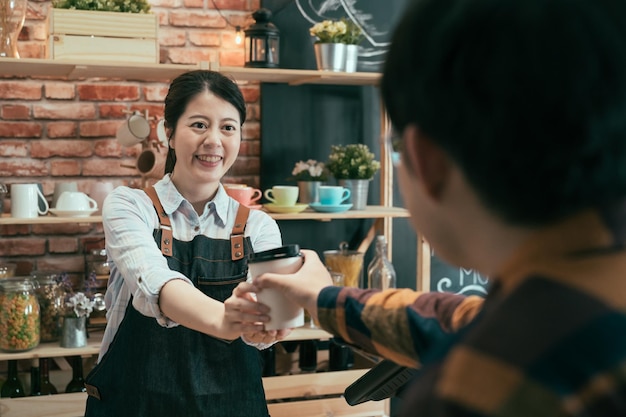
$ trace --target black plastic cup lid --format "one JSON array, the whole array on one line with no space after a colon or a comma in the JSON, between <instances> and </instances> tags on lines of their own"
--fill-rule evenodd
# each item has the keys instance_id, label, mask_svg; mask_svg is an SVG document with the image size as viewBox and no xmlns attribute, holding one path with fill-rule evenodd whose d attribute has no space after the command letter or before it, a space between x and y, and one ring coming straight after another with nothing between
<instances>
[{"instance_id":1,"label":"black plastic cup lid","mask_svg":"<svg viewBox=\"0 0 626 417\"><path fill-rule=\"evenodd\" d=\"M289 244L291 245L286 245L273 249L255 253L251 254L248 262L253 263L264 262L273 260L286 258L295 257L300 255L300 248L298 244Z\"/></svg>"}]
</instances>

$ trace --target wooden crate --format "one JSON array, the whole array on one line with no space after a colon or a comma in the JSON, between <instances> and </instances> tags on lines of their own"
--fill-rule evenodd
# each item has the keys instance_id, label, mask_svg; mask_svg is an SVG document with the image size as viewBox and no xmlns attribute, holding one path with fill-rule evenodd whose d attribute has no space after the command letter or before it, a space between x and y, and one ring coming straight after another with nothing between
<instances>
[{"instance_id":1,"label":"wooden crate","mask_svg":"<svg viewBox=\"0 0 626 417\"><path fill-rule=\"evenodd\" d=\"M101 61L159 63L158 30L157 16L153 14L145 14L59 9L51 8L48 17L48 40L47 57L56 60Z\"/></svg>"}]
</instances>

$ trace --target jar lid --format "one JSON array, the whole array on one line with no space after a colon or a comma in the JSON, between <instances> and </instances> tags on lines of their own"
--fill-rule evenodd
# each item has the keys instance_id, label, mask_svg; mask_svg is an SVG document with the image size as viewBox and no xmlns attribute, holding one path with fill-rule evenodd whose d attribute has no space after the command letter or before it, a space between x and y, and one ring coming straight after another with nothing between
<instances>
[{"instance_id":1,"label":"jar lid","mask_svg":"<svg viewBox=\"0 0 626 417\"><path fill-rule=\"evenodd\" d=\"M90 251L91 255L106 256L106 249L95 249Z\"/></svg>"},{"instance_id":2,"label":"jar lid","mask_svg":"<svg viewBox=\"0 0 626 417\"><path fill-rule=\"evenodd\" d=\"M0 291L8 292L17 291L29 291L33 290L38 286L36 282L31 279L32 278L25 276L20 277L14 277L5 279L0 281Z\"/></svg>"},{"instance_id":3,"label":"jar lid","mask_svg":"<svg viewBox=\"0 0 626 417\"><path fill-rule=\"evenodd\" d=\"M58 278L61 273L54 271L31 271L30 277L36 281L41 284L49 284L54 283L54 284L58 283Z\"/></svg>"}]
</instances>

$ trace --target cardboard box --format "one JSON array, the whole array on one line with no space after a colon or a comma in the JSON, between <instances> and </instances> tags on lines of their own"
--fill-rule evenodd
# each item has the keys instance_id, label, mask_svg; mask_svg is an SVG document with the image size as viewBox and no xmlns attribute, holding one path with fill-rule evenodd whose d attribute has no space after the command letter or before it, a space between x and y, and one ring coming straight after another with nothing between
<instances>
[{"instance_id":1,"label":"cardboard box","mask_svg":"<svg viewBox=\"0 0 626 417\"><path fill-rule=\"evenodd\" d=\"M60 9L51 8L48 18L48 58L58 60L155 63L159 63L158 28L157 15L151 14L123 13L82 10Z\"/></svg>"}]
</instances>

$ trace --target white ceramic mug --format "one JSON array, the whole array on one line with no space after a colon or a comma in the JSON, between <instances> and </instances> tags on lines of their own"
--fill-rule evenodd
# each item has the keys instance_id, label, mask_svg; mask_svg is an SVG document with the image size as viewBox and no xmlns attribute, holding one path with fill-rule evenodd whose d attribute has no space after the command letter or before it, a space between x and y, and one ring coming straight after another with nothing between
<instances>
[{"instance_id":1,"label":"white ceramic mug","mask_svg":"<svg viewBox=\"0 0 626 417\"><path fill-rule=\"evenodd\" d=\"M80 192L68 191L64 191L59 197L57 201L56 209L66 211L84 211L93 210L98 208L98 203L94 199L90 198L87 194Z\"/></svg>"},{"instance_id":2,"label":"white ceramic mug","mask_svg":"<svg viewBox=\"0 0 626 417\"><path fill-rule=\"evenodd\" d=\"M296 186L288 186L276 185L271 188L264 191L264 197L271 202L279 206L294 206L298 198L299 192L299 188Z\"/></svg>"},{"instance_id":3,"label":"white ceramic mug","mask_svg":"<svg viewBox=\"0 0 626 417\"><path fill-rule=\"evenodd\" d=\"M68 191L74 192L78 191L78 187L77 182L71 181L73 182L64 182L56 183L51 203L52 208L57 208L57 203L58 199L63 192Z\"/></svg>"},{"instance_id":4,"label":"white ceramic mug","mask_svg":"<svg viewBox=\"0 0 626 417\"><path fill-rule=\"evenodd\" d=\"M90 195L97 203L98 207L98 213L100 213L105 199L108 194L114 189L114 184L111 182L101 182L99 181L92 184L91 188Z\"/></svg>"},{"instance_id":5,"label":"white ceramic mug","mask_svg":"<svg viewBox=\"0 0 626 417\"><path fill-rule=\"evenodd\" d=\"M17 218L35 218L39 215L46 215L49 207L44 195L39 189L37 184L13 184L11 187L11 216ZM41 210L39 207L39 202L44 203L45 210Z\"/></svg>"},{"instance_id":6,"label":"white ceramic mug","mask_svg":"<svg viewBox=\"0 0 626 417\"><path fill-rule=\"evenodd\" d=\"M121 145L126 146L131 146L140 143L148 137L151 129L149 121L143 116L141 114L135 113L128 118L118 129L116 134L116 138Z\"/></svg>"},{"instance_id":7,"label":"white ceramic mug","mask_svg":"<svg viewBox=\"0 0 626 417\"><path fill-rule=\"evenodd\" d=\"M264 273L269 272L285 274L289 274L297 272L302 265L303 261L298 245L287 245L276 249L255 253L250 258L248 263L249 271L249 277L251 280ZM304 310L298 305L284 296L280 290L271 288L266 288L256 294L257 300L270 308L270 321L265 324L265 330L275 330L279 329L301 327L304 323Z\"/></svg>"}]
</instances>

